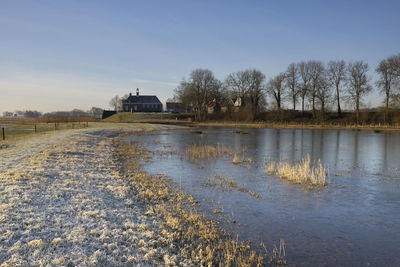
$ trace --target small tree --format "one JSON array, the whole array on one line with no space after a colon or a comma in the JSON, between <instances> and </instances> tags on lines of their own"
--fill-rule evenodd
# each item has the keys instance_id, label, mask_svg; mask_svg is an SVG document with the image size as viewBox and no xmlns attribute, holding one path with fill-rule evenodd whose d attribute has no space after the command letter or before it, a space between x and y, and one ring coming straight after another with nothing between
<instances>
[{"instance_id":1,"label":"small tree","mask_svg":"<svg viewBox=\"0 0 400 267\"><path fill-rule=\"evenodd\" d=\"M110 100L109 104L116 112L120 111L122 108L122 101L118 95L116 95Z\"/></svg>"},{"instance_id":2,"label":"small tree","mask_svg":"<svg viewBox=\"0 0 400 267\"><path fill-rule=\"evenodd\" d=\"M94 118L99 118L99 119L101 118L103 113L103 109L101 108L96 107L92 107L90 111L89 112L90 116Z\"/></svg>"},{"instance_id":3,"label":"small tree","mask_svg":"<svg viewBox=\"0 0 400 267\"><path fill-rule=\"evenodd\" d=\"M350 97L354 104L356 112L356 123L358 124L360 121L360 111L359 113L360 106L360 102L364 96L368 94L373 88L369 85L369 78L367 75L368 67L368 63L364 63L363 61L357 61L355 62L349 63L347 68L348 74L348 93Z\"/></svg>"}]
</instances>

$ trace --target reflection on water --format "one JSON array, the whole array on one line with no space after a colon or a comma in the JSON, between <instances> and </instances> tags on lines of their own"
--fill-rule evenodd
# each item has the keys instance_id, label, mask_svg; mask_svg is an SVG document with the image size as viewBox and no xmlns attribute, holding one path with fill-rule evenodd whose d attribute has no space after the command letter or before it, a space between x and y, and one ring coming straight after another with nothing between
<instances>
[{"instance_id":1,"label":"reflection on water","mask_svg":"<svg viewBox=\"0 0 400 267\"><path fill-rule=\"evenodd\" d=\"M223 207L226 217L232 217L238 222L233 229L244 240L252 240L254 245L261 241L270 244L278 244L281 237L286 241L289 264L306 265L400 265L400 175L400 134L396 132L375 133L371 131L286 129L247 129L252 134L246 135L236 134L232 128L208 128L205 135L192 134L187 130L170 131L163 135L139 136L133 137L142 142L154 155L154 162L145 163L145 169L152 173L162 173L166 174L181 184L183 189L191 193L211 216L214 208ZM320 159L324 166L329 168L330 176L327 188L309 190L304 186L292 184L265 173L263 165L265 159L280 160L296 162L309 153L312 161ZM194 143L215 145L219 143L235 149L247 148L246 157L253 158L253 163L235 167L228 158L194 164L184 160L182 156L187 146ZM222 190L218 187L205 186L204 182L215 175L226 177L262 196L259 200L242 192ZM166 145L171 145L179 153L167 157L157 153ZM226 227L232 230L232 225L222 223Z\"/></svg>"}]
</instances>

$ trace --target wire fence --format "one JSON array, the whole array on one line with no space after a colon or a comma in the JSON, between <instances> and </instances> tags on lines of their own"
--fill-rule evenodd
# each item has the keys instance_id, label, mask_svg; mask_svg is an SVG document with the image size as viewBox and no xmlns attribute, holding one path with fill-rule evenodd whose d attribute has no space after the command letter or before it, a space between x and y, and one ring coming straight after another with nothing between
<instances>
[{"instance_id":1,"label":"wire fence","mask_svg":"<svg viewBox=\"0 0 400 267\"><path fill-rule=\"evenodd\" d=\"M89 122L68 122L64 123L60 122L53 123L8 123L0 124L1 132L1 140L6 140L14 138L42 132L55 131L59 130L72 129L78 129L85 128L89 126Z\"/></svg>"}]
</instances>

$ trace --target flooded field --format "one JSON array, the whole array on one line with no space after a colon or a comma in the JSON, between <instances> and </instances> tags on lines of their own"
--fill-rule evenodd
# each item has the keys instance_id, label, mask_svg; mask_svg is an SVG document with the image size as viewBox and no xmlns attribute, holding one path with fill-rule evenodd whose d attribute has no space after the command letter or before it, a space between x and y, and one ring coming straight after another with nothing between
<instances>
[{"instance_id":1,"label":"flooded field","mask_svg":"<svg viewBox=\"0 0 400 267\"><path fill-rule=\"evenodd\" d=\"M185 191L193 195L207 214L211 217L220 220L222 225L241 240L251 240L255 249L261 241L270 247L284 243L288 264L297 266L316 265L332 266L337 265L351 265L396 266L400 265L400 145L400 132L353 131L345 130L265 129L202 128L195 131L190 129L162 131L152 135L143 135L127 137L127 141L132 138L139 141L152 154L152 160L143 161L145 170L153 174L161 173L169 176ZM320 160L323 167L327 170L326 186L293 183L266 171L268 162L287 162L295 164L308 155L315 164Z\"/></svg>"}]
</instances>

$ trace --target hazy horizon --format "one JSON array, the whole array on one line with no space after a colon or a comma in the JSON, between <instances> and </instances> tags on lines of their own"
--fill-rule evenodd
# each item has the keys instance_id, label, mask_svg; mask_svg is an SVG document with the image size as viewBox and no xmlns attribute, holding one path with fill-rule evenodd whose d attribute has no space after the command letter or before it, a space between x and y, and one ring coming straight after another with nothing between
<instances>
[{"instance_id":1,"label":"hazy horizon","mask_svg":"<svg viewBox=\"0 0 400 267\"><path fill-rule=\"evenodd\" d=\"M173 95L173 91L182 79L188 76L194 68L209 68L219 80L224 80L229 73L250 68L256 68L263 72L267 79L285 70L290 63L305 60L319 60L325 63L330 60L343 59L347 61L365 60L370 66L371 85L376 89L374 71L379 61L391 55L400 53L398 27L400 20L398 13L400 1L337 1L329 3L317 1L300 2L294 1L277 2L255 1L112 1L1 1L0 6L0 112L22 110L37 110L43 112L78 109L88 110L92 107L109 108L109 100L116 94L122 96L139 88L141 94L158 96L162 102ZM382 98L375 93L369 95L364 102L372 106L381 105Z\"/></svg>"}]
</instances>

